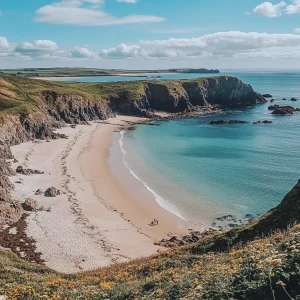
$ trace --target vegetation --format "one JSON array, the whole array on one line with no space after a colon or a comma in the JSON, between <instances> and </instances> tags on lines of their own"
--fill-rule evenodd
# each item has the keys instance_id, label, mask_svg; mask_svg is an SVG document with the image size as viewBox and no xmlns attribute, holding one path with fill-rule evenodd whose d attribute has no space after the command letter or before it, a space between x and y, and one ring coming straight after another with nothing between
<instances>
[{"instance_id":1,"label":"vegetation","mask_svg":"<svg viewBox=\"0 0 300 300\"><path fill-rule=\"evenodd\" d=\"M6 69L0 70L2 74L21 76L30 77L74 77L97 76L114 76L120 74L141 74L148 73L152 74L165 73L219 73L219 70L196 69L188 69L154 70L132 70L110 69L84 68L28 68L24 69Z\"/></svg>"},{"instance_id":2,"label":"vegetation","mask_svg":"<svg viewBox=\"0 0 300 300\"><path fill-rule=\"evenodd\" d=\"M266 299L300 299L300 226L296 225L285 231L280 231L268 237L251 242L244 247L236 246L224 252L215 253L211 252L199 255L193 253L190 247L186 247L170 250L162 254L130 263L118 265L94 271L68 275L59 274L42 266L30 264L18 258L12 253L5 251L0 251L0 295L6 295L10 299L183 299L246 299L251 300Z\"/></svg>"},{"instance_id":3,"label":"vegetation","mask_svg":"<svg viewBox=\"0 0 300 300\"><path fill-rule=\"evenodd\" d=\"M93 271L74 274L60 274L42 266L28 263L18 258L12 253L4 250L0 250L0 295L4 295L11 299L181 299L202 299L217 300L224 299L271 300L300 299L300 225L295 223L287 228L289 222L299 221L300 184L299 182L278 207L256 221L246 226L223 233L212 234L195 244L172 249L152 257ZM224 244L226 240L226 247L219 247ZM289 212L284 211L287 207Z\"/></svg>"}]
</instances>

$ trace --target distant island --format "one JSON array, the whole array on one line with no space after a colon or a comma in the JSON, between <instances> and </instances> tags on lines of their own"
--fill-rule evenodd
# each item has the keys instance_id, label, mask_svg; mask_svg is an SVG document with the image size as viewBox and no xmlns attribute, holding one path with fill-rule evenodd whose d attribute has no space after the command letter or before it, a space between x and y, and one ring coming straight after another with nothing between
<instances>
[{"instance_id":1,"label":"distant island","mask_svg":"<svg viewBox=\"0 0 300 300\"><path fill-rule=\"evenodd\" d=\"M23 69L0 69L0 74L4 75L8 75L24 77L88 77L111 76L116 76L120 75L127 76L134 76L141 77L139 76L149 77L145 74L177 73L210 74L218 74L221 72L219 70L207 69L203 68L195 69L191 68L173 69L149 70L137 70L115 69L108 69L86 68L25 68Z\"/></svg>"}]
</instances>

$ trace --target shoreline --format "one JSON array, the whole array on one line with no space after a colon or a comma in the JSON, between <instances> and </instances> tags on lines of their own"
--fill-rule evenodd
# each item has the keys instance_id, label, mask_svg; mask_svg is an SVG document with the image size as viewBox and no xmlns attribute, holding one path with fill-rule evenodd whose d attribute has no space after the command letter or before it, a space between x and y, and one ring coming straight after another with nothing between
<instances>
[{"instance_id":1,"label":"shoreline","mask_svg":"<svg viewBox=\"0 0 300 300\"><path fill-rule=\"evenodd\" d=\"M143 190L138 191L142 197L138 198L130 189L136 189L135 185L126 186L110 171L109 160L113 132L129 127L133 123L146 121L140 118L120 116L106 121L94 122L90 125L79 125L74 128L67 126L57 131L67 135L68 139L28 142L12 147L12 151L18 162L12 164L13 169L19 165L44 171L45 175L36 175L26 176L18 174L10 178L15 187L13 197L22 203L27 197L36 200L39 206L50 207L51 212L41 211L31 213L27 219L27 235L36 241L36 251L42 253L42 258L47 266L57 271L68 273L89 270L152 255L164 249L153 244L171 234L182 234L186 231L178 228L178 218L165 210L158 204L148 191ZM58 188L63 193L55 198L47 198L42 195L35 195L35 191L39 189L44 190L52 186ZM158 226L148 226L155 217L160 221Z\"/></svg>"}]
</instances>

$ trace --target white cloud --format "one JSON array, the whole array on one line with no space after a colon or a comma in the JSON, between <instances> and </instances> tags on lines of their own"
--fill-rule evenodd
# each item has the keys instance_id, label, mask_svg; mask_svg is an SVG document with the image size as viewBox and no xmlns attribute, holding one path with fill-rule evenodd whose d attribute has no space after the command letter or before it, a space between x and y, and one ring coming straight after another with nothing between
<instances>
[{"instance_id":1,"label":"white cloud","mask_svg":"<svg viewBox=\"0 0 300 300\"><path fill-rule=\"evenodd\" d=\"M220 58L236 58L259 57L289 57L289 55L300 58L300 35L294 34L274 34L251 32L244 32L233 31L229 32L222 32L206 35L198 38L184 39L171 39L165 40L143 41L133 45L121 44L109 49L104 49L99 53L100 57L108 59L161 59L174 59L201 58L205 59Z\"/></svg>"},{"instance_id":2,"label":"white cloud","mask_svg":"<svg viewBox=\"0 0 300 300\"><path fill-rule=\"evenodd\" d=\"M63 0L60 2L55 3L42 7L36 11L37 15L35 20L39 22L44 22L56 24L65 24L89 26L119 25L124 24L146 23L161 22L165 20L161 17L148 15L131 15L119 18L109 14L98 6L104 2L101 0Z\"/></svg>"},{"instance_id":3,"label":"white cloud","mask_svg":"<svg viewBox=\"0 0 300 300\"><path fill-rule=\"evenodd\" d=\"M289 14L299 14L300 12L300 0L292 0L292 4L287 6L285 10L286 13Z\"/></svg>"},{"instance_id":4,"label":"white cloud","mask_svg":"<svg viewBox=\"0 0 300 300\"><path fill-rule=\"evenodd\" d=\"M279 3L274 5L270 2L265 2L254 8L253 12L258 15L261 15L266 17L273 18L281 16L283 12L283 8L287 5L286 2L282 1ZM297 1L299 0L295 0Z\"/></svg>"},{"instance_id":5,"label":"white cloud","mask_svg":"<svg viewBox=\"0 0 300 300\"><path fill-rule=\"evenodd\" d=\"M300 28L295 28L294 31L295 32L300 34Z\"/></svg>"},{"instance_id":6,"label":"white cloud","mask_svg":"<svg viewBox=\"0 0 300 300\"><path fill-rule=\"evenodd\" d=\"M117 0L118 2L131 3L136 3L139 1L137 0Z\"/></svg>"},{"instance_id":7,"label":"white cloud","mask_svg":"<svg viewBox=\"0 0 300 300\"><path fill-rule=\"evenodd\" d=\"M71 52L73 58L82 59L95 59L97 58L97 54L91 51L86 48L78 47L74 47L74 48Z\"/></svg>"},{"instance_id":8,"label":"white cloud","mask_svg":"<svg viewBox=\"0 0 300 300\"><path fill-rule=\"evenodd\" d=\"M3 50L7 50L10 46L9 42L8 41L5 37L1 37L0 35L0 51Z\"/></svg>"}]
</instances>

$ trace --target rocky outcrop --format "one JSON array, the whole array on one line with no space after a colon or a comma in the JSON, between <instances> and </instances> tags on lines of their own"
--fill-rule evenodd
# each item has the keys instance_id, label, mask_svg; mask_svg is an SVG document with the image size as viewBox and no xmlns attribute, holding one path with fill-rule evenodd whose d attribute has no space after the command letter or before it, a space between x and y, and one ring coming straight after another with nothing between
<instances>
[{"instance_id":1,"label":"rocky outcrop","mask_svg":"<svg viewBox=\"0 0 300 300\"><path fill-rule=\"evenodd\" d=\"M20 174L25 175L29 176L27 175L39 174L43 174L45 173L38 170L28 169L23 168L22 166L18 166L16 170L17 173Z\"/></svg>"},{"instance_id":2,"label":"rocky outcrop","mask_svg":"<svg viewBox=\"0 0 300 300\"><path fill-rule=\"evenodd\" d=\"M36 211L38 210L38 206L36 201L30 198L28 198L28 200L27 198L23 204L22 202L22 206L25 211Z\"/></svg>"},{"instance_id":3,"label":"rocky outcrop","mask_svg":"<svg viewBox=\"0 0 300 300\"><path fill-rule=\"evenodd\" d=\"M128 101L125 95L110 99L110 106L114 112L132 115L147 116L151 116L152 111L162 111L170 113L176 113L194 111L203 107L211 107L217 105L227 106L240 105L252 105L266 102L263 96L255 92L251 86L242 82L238 79L233 77L223 76L224 77L208 78L184 81L150 82L144 82L143 92L133 101Z\"/></svg>"},{"instance_id":4,"label":"rocky outcrop","mask_svg":"<svg viewBox=\"0 0 300 300\"><path fill-rule=\"evenodd\" d=\"M260 120L258 121L253 122L253 124L272 124L273 122L269 120L261 120L263 121Z\"/></svg>"},{"instance_id":5,"label":"rocky outcrop","mask_svg":"<svg viewBox=\"0 0 300 300\"><path fill-rule=\"evenodd\" d=\"M42 93L42 98L47 106L49 115L53 117L58 121L63 121L69 123L75 124L86 123L89 121L98 119L103 120L113 116L111 109L105 101L98 100L93 102L81 96L77 95L72 95L58 94L54 92L48 91Z\"/></svg>"},{"instance_id":6,"label":"rocky outcrop","mask_svg":"<svg viewBox=\"0 0 300 300\"><path fill-rule=\"evenodd\" d=\"M52 188L49 188L45 191L44 196L47 197L55 197L60 195L61 194L60 190L59 190L54 187L50 187Z\"/></svg>"},{"instance_id":7,"label":"rocky outcrop","mask_svg":"<svg viewBox=\"0 0 300 300\"><path fill-rule=\"evenodd\" d=\"M295 112L295 108L294 108L290 106L281 106L274 109L275 110L271 113L274 115L291 115Z\"/></svg>"},{"instance_id":8,"label":"rocky outcrop","mask_svg":"<svg viewBox=\"0 0 300 300\"><path fill-rule=\"evenodd\" d=\"M226 125L239 124L243 124L250 123L245 121L239 120L214 120L209 122L210 125Z\"/></svg>"}]
</instances>

